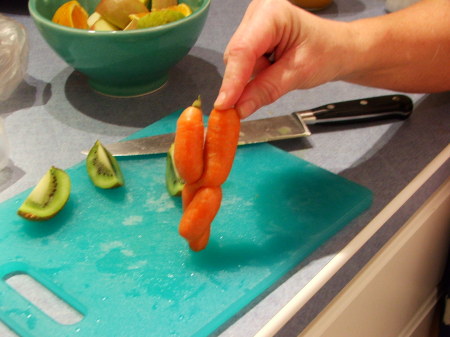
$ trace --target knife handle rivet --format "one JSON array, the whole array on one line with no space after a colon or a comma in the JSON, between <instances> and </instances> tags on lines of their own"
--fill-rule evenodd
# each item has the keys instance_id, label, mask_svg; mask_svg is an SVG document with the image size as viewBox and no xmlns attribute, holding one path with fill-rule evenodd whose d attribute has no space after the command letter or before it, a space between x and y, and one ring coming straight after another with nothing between
<instances>
[{"instance_id":1,"label":"knife handle rivet","mask_svg":"<svg viewBox=\"0 0 450 337\"><path fill-rule=\"evenodd\" d=\"M332 110L335 109L335 105L333 104L328 104L327 107L328 110Z\"/></svg>"},{"instance_id":2,"label":"knife handle rivet","mask_svg":"<svg viewBox=\"0 0 450 337\"><path fill-rule=\"evenodd\" d=\"M361 100L360 103L360 105L364 105L364 106L368 104L368 101L366 100Z\"/></svg>"}]
</instances>

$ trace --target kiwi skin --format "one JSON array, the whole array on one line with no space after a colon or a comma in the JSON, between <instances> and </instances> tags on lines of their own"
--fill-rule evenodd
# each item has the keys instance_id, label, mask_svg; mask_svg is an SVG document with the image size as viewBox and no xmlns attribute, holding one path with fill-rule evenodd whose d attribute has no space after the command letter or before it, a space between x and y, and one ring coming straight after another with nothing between
<instances>
[{"instance_id":1,"label":"kiwi skin","mask_svg":"<svg viewBox=\"0 0 450 337\"><path fill-rule=\"evenodd\" d=\"M166 172L165 176L166 186L168 193L172 196L180 196L184 187L185 183L179 175L174 163L174 144L172 144L167 154L166 163Z\"/></svg>"},{"instance_id":2,"label":"kiwi skin","mask_svg":"<svg viewBox=\"0 0 450 337\"><path fill-rule=\"evenodd\" d=\"M24 201L17 211L18 215L28 220L39 221L47 220L53 217L64 207L68 200L70 195L71 184L69 175L61 169L52 166L40 180Z\"/></svg>"},{"instance_id":3,"label":"kiwi skin","mask_svg":"<svg viewBox=\"0 0 450 337\"><path fill-rule=\"evenodd\" d=\"M109 189L119 187L124 185L124 179L118 162L107 149L103 146L101 142L97 140L89 152L86 159L86 166L89 177L95 186L104 189Z\"/></svg>"}]
</instances>

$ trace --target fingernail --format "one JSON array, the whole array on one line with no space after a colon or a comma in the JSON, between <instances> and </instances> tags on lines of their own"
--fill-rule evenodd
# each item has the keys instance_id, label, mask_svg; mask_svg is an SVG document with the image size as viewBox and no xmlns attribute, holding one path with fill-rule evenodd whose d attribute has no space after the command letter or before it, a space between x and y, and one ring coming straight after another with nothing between
<instances>
[{"instance_id":1,"label":"fingernail","mask_svg":"<svg viewBox=\"0 0 450 337\"><path fill-rule=\"evenodd\" d=\"M241 117L242 118L248 117L250 115L254 112L255 112L256 106L256 104L251 100L243 102L239 105L238 110Z\"/></svg>"},{"instance_id":2,"label":"fingernail","mask_svg":"<svg viewBox=\"0 0 450 337\"><path fill-rule=\"evenodd\" d=\"M223 92L220 92L214 104L214 106L217 106L215 107L222 105L226 99L226 92L222 91Z\"/></svg>"}]
</instances>

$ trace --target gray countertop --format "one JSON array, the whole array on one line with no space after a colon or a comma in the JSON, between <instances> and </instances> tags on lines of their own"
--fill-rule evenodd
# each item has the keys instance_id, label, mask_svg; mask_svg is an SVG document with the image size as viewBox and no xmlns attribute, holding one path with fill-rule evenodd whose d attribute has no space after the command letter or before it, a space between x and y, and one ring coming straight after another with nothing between
<instances>
[{"instance_id":1,"label":"gray countertop","mask_svg":"<svg viewBox=\"0 0 450 337\"><path fill-rule=\"evenodd\" d=\"M28 71L24 81L8 100L0 103L0 116L4 121L11 148L9 166L0 173L0 202L34 185L48 167L52 165L67 168L85 159L79 151L90 147L97 138L107 143L117 141L190 103L198 94L202 95L206 111L210 109L218 91L223 71L222 52L238 24L249 1L235 0L213 0L205 29L191 52L171 71L168 85L154 94L135 98L117 99L100 95L91 91L85 78L64 63L47 45L40 36L28 15L25 2L17 2L13 5L0 4L0 11L24 24L29 32L30 56ZM300 290L386 205L448 144L450 139L450 92L427 95L421 94L410 95L416 105L411 117L405 121L394 120L361 124L311 127L312 135L306 139L281 142L278 146L317 165L365 186L375 193L372 207L312 254L294 270L225 326L216 333L222 336L249 336L254 334ZM273 104L260 110L249 118L261 118L319 106L327 103L394 93L390 91L337 82L312 89L292 92ZM394 228L387 228L380 231L344 269L334 277L305 305L292 328L283 330L282 335L294 335L305 327L384 243L392 236L401 224ZM336 0L332 6L317 14L327 18L348 21L358 18L385 14L383 0Z\"/></svg>"}]
</instances>

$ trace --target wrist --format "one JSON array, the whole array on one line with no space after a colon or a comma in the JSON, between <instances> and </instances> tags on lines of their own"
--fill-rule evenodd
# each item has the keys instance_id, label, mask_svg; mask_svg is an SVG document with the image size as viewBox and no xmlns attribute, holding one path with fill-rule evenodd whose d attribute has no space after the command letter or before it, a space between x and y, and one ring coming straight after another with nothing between
<instances>
[{"instance_id":1,"label":"wrist","mask_svg":"<svg viewBox=\"0 0 450 337\"><path fill-rule=\"evenodd\" d=\"M351 82L357 82L369 72L378 67L379 55L377 55L378 50L375 46L376 42L372 30L365 29L364 23L357 21L354 22L342 23L342 33L339 34L339 39L338 43L340 48L339 57L339 71L335 80L339 80Z\"/></svg>"}]
</instances>

